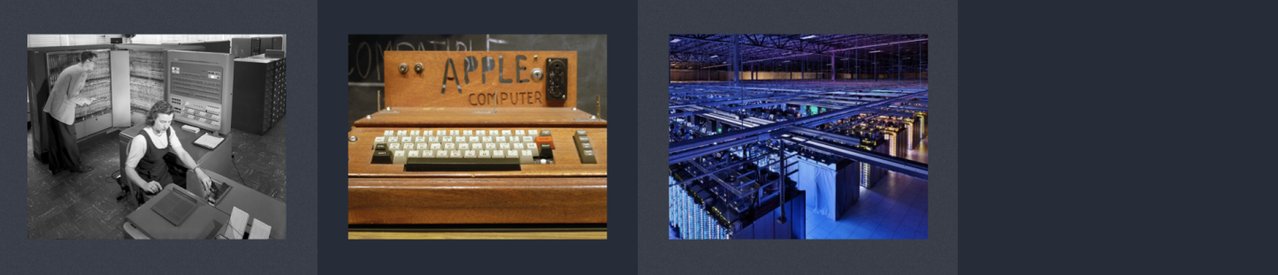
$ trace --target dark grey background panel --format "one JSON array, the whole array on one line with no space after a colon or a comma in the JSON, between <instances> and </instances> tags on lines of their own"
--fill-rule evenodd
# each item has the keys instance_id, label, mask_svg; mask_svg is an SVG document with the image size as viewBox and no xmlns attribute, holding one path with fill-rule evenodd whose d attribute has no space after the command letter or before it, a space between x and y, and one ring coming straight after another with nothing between
<instances>
[{"instance_id":1,"label":"dark grey background panel","mask_svg":"<svg viewBox=\"0 0 1278 275\"><path fill-rule=\"evenodd\" d=\"M126 273L257 274L314 274L318 272L317 215L316 158L316 75L318 64L316 57L317 6L314 1L278 0L177 1L167 0L111 1L55 0L16 4L0 10L0 16L6 23L0 30L0 90L9 97L0 112L0 156L6 160L0 171L9 178L18 179L26 178L26 109L22 94L26 91L27 63L24 56L28 34L287 34L289 101L285 132L287 148L287 240L242 242L190 241L134 241L28 240L26 185L17 180L0 188L0 227L0 272L8 274L44 274L51 273L92 274ZM108 184L105 180L93 184Z\"/></svg>"},{"instance_id":2,"label":"dark grey background panel","mask_svg":"<svg viewBox=\"0 0 1278 275\"><path fill-rule=\"evenodd\" d=\"M950 1L912 0L904 1L782 1L639 1L638 97L639 185L639 269L642 274L694 273L699 274L793 274L952 274L958 272L958 50L957 3ZM667 101L668 97L670 34L713 34L750 33L779 34L925 34L929 36L929 103L930 149L928 191L928 238L924 240L801 240L697 241L668 240Z\"/></svg>"},{"instance_id":3,"label":"dark grey background panel","mask_svg":"<svg viewBox=\"0 0 1278 275\"><path fill-rule=\"evenodd\" d=\"M322 53L319 86L320 102L324 111L318 114L321 164L317 170L323 203L320 207L321 270L338 274L397 273L487 274L517 274L547 271L556 274L628 274L636 270L635 177L635 149L635 51L635 2L596 1L577 0L542 2L500 0L478 1L402 1L321 1L320 48ZM369 102L351 96L348 57L350 34L480 34L529 35L542 34L606 34L606 64L591 65L605 68L598 77L605 80L608 97L604 99L609 131L609 158L608 240L570 241L538 240L514 241L347 241L346 135L350 129L352 105ZM594 48L584 40L528 41L540 45L553 45L566 41L573 47ZM588 57L597 55L578 53L582 63Z\"/></svg>"}]
</instances>

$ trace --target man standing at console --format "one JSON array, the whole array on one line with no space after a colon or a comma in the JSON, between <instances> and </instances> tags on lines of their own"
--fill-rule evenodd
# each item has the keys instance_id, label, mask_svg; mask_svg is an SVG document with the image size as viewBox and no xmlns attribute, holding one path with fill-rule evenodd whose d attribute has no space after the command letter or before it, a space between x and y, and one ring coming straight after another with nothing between
<instances>
[{"instance_id":1,"label":"man standing at console","mask_svg":"<svg viewBox=\"0 0 1278 275\"><path fill-rule=\"evenodd\" d=\"M78 148L76 131L73 125L75 121L75 111L77 105L87 105L88 100L78 97L85 84L89 74L95 67L94 59L97 55L87 51L81 53L79 62L62 70L50 91L49 99L43 109L51 119L49 125L51 134L49 142L49 169L55 174L63 170L69 170L79 173L91 171L93 168L82 164Z\"/></svg>"}]
</instances>

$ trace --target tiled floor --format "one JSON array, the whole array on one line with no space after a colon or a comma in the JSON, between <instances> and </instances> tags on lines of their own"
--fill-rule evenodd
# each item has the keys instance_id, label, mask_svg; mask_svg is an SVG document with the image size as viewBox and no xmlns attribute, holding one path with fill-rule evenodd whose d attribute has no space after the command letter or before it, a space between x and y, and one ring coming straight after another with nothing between
<instances>
[{"instance_id":1,"label":"tiled floor","mask_svg":"<svg viewBox=\"0 0 1278 275\"><path fill-rule=\"evenodd\" d=\"M889 171L885 178L871 189L861 188L860 199L852 206L835 222L808 210L807 215L807 239L927 239L927 181ZM927 163L927 142L925 138L920 149L911 151L908 157L912 160Z\"/></svg>"},{"instance_id":2,"label":"tiled floor","mask_svg":"<svg viewBox=\"0 0 1278 275\"><path fill-rule=\"evenodd\" d=\"M119 149L116 141L117 135L115 129L79 143L85 164L95 167L93 171L86 173L62 172L52 176L46 165L35 160L32 153L31 137L28 133L27 168L28 239L117 239L125 237L121 227L125 217L139 205L129 200L116 201L120 188L111 177L119 168ZM282 121L264 135L259 136L236 130L232 132L236 166L244 179L242 183L281 200L285 200L285 123ZM134 115L134 123L141 123L140 116Z\"/></svg>"}]
</instances>

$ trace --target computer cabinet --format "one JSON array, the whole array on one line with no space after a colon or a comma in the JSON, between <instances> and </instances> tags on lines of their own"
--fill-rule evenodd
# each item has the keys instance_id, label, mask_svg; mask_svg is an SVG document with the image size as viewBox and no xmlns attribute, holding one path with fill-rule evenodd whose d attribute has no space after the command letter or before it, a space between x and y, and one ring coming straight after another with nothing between
<instances>
[{"instance_id":1,"label":"computer cabinet","mask_svg":"<svg viewBox=\"0 0 1278 275\"><path fill-rule=\"evenodd\" d=\"M268 58L262 55L235 59L235 80L234 89L235 94L233 106L234 119L231 127L247 132L262 135L267 131L277 122L282 119L286 112L287 93L286 80L286 63L284 58Z\"/></svg>"}]
</instances>

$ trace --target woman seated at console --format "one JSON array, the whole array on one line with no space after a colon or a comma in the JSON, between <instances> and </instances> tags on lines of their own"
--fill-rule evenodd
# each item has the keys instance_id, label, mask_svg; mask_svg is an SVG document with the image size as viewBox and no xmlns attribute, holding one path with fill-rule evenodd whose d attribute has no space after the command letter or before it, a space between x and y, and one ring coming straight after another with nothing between
<instances>
[{"instance_id":1,"label":"woman seated at console","mask_svg":"<svg viewBox=\"0 0 1278 275\"><path fill-rule=\"evenodd\" d=\"M208 194L211 180L183 147L178 137L170 127L174 115L170 104L160 100L152 106L146 116L146 127L132 139L128 150L125 173L130 181L148 193L154 194L162 189L164 185L173 184L192 190L186 186L185 175L177 171L183 169L171 169L165 159L165 155L171 153L175 156L187 167L193 167L202 185L200 194Z\"/></svg>"}]
</instances>

